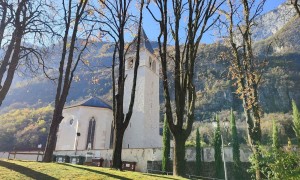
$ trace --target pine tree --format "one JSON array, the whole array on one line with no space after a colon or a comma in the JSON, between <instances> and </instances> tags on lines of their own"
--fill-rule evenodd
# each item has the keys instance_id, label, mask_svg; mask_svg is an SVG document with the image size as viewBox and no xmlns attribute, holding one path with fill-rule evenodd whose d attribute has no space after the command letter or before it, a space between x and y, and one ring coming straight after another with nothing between
<instances>
[{"instance_id":1,"label":"pine tree","mask_svg":"<svg viewBox=\"0 0 300 180\"><path fill-rule=\"evenodd\" d=\"M214 146L215 154L214 152L215 163L216 177L220 179L224 178L224 173L222 157L222 142L221 137L220 124L217 114L216 116L217 126L215 131L214 140Z\"/></svg>"},{"instance_id":2,"label":"pine tree","mask_svg":"<svg viewBox=\"0 0 300 180\"><path fill-rule=\"evenodd\" d=\"M201 169L201 139L200 137L199 128L197 128L196 135L196 175L200 175Z\"/></svg>"},{"instance_id":3,"label":"pine tree","mask_svg":"<svg viewBox=\"0 0 300 180\"><path fill-rule=\"evenodd\" d=\"M273 120L273 129L272 136L273 142L272 146L274 150L278 150L280 148L279 139L279 135L278 128L274 119Z\"/></svg>"},{"instance_id":4,"label":"pine tree","mask_svg":"<svg viewBox=\"0 0 300 180\"><path fill-rule=\"evenodd\" d=\"M170 158L170 132L167 121L166 115L164 115L164 119L163 134L163 150L162 167L162 171L167 171L170 169L168 169L170 161L169 156Z\"/></svg>"},{"instance_id":5,"label":"pine tree","mask_svg":"<svg viewBox=\"0 0 300 180\"><path fill-rule=\"evenodd\" d=\"M240 156L240 148L239 144L237 131L235 117L232 109L231 108L230 120L231 126L232 144L233 161L233 165L234 179L239 179L240 177L240 170L241 165Z\"/></svg>"},{"instance_id":6,"label":"pine tree","mask_svg":"<svg viewBox=\"0 0 300 180\"><path fill-rule=\"evenodd\" d=\"M300 114L295 101L293 99L292 103L293 113L293 128L297 137L298 141L298 146L300 146Z\"/></svg>"}]
</instances>

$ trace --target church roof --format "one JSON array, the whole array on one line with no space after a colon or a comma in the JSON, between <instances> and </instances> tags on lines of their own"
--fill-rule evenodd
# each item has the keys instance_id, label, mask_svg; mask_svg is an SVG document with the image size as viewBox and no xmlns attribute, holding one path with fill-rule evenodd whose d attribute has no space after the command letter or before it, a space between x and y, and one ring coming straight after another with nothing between
<instances>
[{"instance_id":1,"label":"church roof","mask_svg":"<svg viewBox=\"0 0 300 180\"><path fill-rule=\"evenodd\" d=\"M143 49L143 48L147 50L151 53L152 53L153 55L154 51L150 42L143 28L142 27L141 35L140 44L140 48ZM134 50L136 49L137 37L138 36L136 36L133 41L133 44L131 44L131 48L130 49Z\"/></svg>"},{"instance_id":2,"label":"church roof","mask_svg":"<svg viewBox=\"0 0 300 180\"><path fill-rule=\"evenodd\" d=\"M71 106L65 107L65 109L79 106L95 107L103 108L112 109L112 107L108 104L99 98L97 97L91 97L77 104Z\"/></svg>"}]
</instances>

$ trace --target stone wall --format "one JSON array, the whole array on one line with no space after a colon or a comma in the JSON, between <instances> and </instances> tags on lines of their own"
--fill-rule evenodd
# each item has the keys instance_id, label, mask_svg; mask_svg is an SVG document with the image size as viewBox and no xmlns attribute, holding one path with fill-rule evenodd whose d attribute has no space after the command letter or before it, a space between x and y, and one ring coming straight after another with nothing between
<instances>
[{"instance_id":1,"label":"stone wall","mask_svg":"<svg viewBox=\"0 0 300 180\"><path fill-rule=\"evenodd\" d=\"M122 154L122 161L128 161L137 162L136 171L145 172L149 169L148 162L157 161L161 161L162 157L162 148L152 148L142 149L135 148L137 149L123 149ZM104 158L104 165L108 167L109 163L112 159L112 149L105 149L101 150L91 150L94 158ZM203 162L214 162L214 148L208 147L203 149ZM186 148L186 158L187 162L194 162L196 158L196 153L195 148ZM248 159L251 154L250 148L243 148L240 150L241 158L241 162L248 162ZM232 155L232 147L225 147L225 158L226 162L233 162ZM76 151L56 151L55 154L58 155L74 155ZM77 151L76 153L77 155L86 156L87 151ZM171 158L173 155L173 149L171 149Z\"/></svg>"},{"instance_id":2,"label":"stone wall","mask_svg":"<svg viewBox=\"0 0 300 180\"><path fill-rule=\"evenodd\" d=\"M203 162L201 168L200 176L204 178L202 179L216 177L215 172L215 166L214 162ZM148 171L149 173L166 174L172 174L172 162L171 162L167 173L161 172L162 166L162 162L160 161L148 161L147 163ZM241 177L240 179L246 180L250 180L251 175L247 172L247 168L248 170L250 166L250 162L242 162L241 165ZM186 171L187 175L193 175L197 174L195 169L196 165L195 161L188 161L186 165ZM233 178L233 162L226 162L227 172L228 179L232 180Z\"/></svg>"},{"instance_id":3,"label":"stone wall","mask_svg":"<svg viewBox=\"0 0 300 180\"><path fill-rule=\"evenodd\" d=\"M37 155L38 153L38 151L18 151L16 155L12 154L10 155L9 159L25 160L32 161L42 161L43 157L42 155ZM8 159L9 152L0 152L0 159ZM23 154L22 153L26 153L28 154ZM31 154L29 154L27 153L29 153L33 153Z\"/></svg>"}]
</instances>

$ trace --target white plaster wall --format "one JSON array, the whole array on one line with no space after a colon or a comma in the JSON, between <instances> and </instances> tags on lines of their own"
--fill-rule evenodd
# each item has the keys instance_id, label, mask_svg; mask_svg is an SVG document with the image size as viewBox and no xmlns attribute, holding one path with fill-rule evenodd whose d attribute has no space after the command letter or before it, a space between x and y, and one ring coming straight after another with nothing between
<instances>
[{"instance_id":1,"label":"white plaster wall","mask_svg":"<svg viewBox=\"0 0 300 180\"><path fill-rule=\"evenodd\" d=\"M129 125L125 132L124 137L123 144L123 148L140 148L157 147L161 147L161 136L159 136L159 79L158 74L159 64L160 63L156 62L156 73L150 70L149 63L149 59L150 55L153 61L155 58L147 51L142 51L140 55L140 65L138 70L137 83L135 95L135 99L132 117ZM130 97L132 88L133 78L133 69L127 69L126 72L127 77L125 83L124 110L126 115L130 101Z\"/></svg>"},{"instance_id":2,"label":"white plaster wall","mask_svg":"<svg viewBox=\"0 0 300 180\"><path fill-rule=\"evenodd\" d=\"M145 132L145 143L143 148L153 148L162 147L162 136L159 135L159 117L160 119L159 112L159 76L150 69L146 67L145 74L146 74L145 78L147 83L145 85L145 101L145 105L144 109L145 115L145 122L144 126Z\"/></svg>"},{"instance_id":3,"label":"white plaster wall","mask_svg":"<svg viewBox=\"0 0 300 180\"><path fill-rule=\"evenodd\" d=\"M111 127L111 123L113 119L113 115L112 110L105 108L80 106L71 108L64 109L63 114L64 118L59 129L56 150L76 150L76 137L78 140L77 150L85 150L86 148L87 139L89 122L92 117L94 117L96 122L95 134L94 139L94 149L100 149L109 148L110 140ZM71 118L75 119L73 125L69 124ZM78 138L77 133L81 134Z\"/></svg>"},{"instance_id":4,"label":"white plaster wall","mask_svg":"<svg viewBox=\"0 0 300 180\"><path fill-rule=\"evenodd\" d=\"M77 150L85 150L87 141L88 131L89 122L94 116L96 123L95 133L94 140L94 149L100 149L109 148L110 136L111 128L111 124L113 117L113 115L112 110L105 108L90 107L80 106L80 113L78 119L79 119L78 132L80 132L81 136L79 136Z\"/></svg>"},{"instance_id":5,"label":"white plaster wall","mask_svg":"<svg viewBox=\"0 0 300 180\"><path fill-rule=\"evenodd\" d=\"M75 108L65 109L63 111L63 115L64 119L62 121L59 126L59 131L58 129L57 137L56 150L75 150L76 138L77 129L78 125L78 118L79 108L77 107L73 107ZM74 121L72 125L70 124L70 120L73 119Z\"/></svg>"}]
</instances>

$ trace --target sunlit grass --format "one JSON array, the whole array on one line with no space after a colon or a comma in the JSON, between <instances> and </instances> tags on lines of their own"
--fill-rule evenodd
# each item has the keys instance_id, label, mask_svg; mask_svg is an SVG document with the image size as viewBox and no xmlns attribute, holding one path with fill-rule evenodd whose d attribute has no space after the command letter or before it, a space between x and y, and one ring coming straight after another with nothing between
<instances>
[{"instance_id":1,"label":"sunlit grass","mask_svg":"<svg viewBox=\"0 0 300 180\"><path fill-rule=\"evenodd\" d=\"M95 167L78 165L69 164L47 163L27 161L4 160L0 160L0 180L7 179L40 179L44 180L45 179L110 179L122 179L126 180L133 179L145 180L160 179L183 179L170 176L166 176L151 174L127 171L119 171L106 168Z\"/></svg>"}]
</instances>

